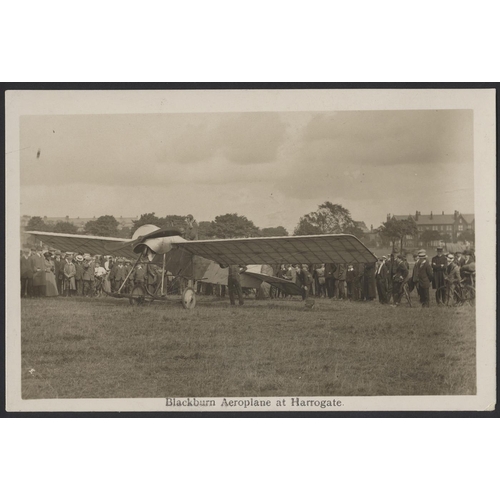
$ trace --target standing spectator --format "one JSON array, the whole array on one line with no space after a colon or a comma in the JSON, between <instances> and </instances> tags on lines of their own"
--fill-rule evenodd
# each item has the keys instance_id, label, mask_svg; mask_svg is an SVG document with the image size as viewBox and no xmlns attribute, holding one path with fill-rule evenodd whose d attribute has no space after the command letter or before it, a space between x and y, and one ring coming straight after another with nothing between
<instances>
[{"instance_id":1,"label":"standing spectator","mask_svg":"<svg viewBox=\"0 0 500 500\"><path fill-rule=\"evenodd\" d=\"M77 295L79 296L83 296L83 274L84 270L83 265L84 258L81 254L77 254L74 260L74 261L76 272L75 276Z\"/></svg>"},{"instance_id":2,"label":"standing spectator","mask_svg":"<svg viewBox=\"0 0 500 500\"><path fill-rule=\"evenodd\" d=\"M325 283L326 285L325 272L325 264L321 264L321 266L315 270L315 271L317 282L318 297L325 298L326 296L326 288Z\"/></svg>"},{"instance_id":3,"label":"standing spectator","mask_svg":"<svg viewBox=\"0 0 500 500\"><path fill-rule=\"evenodd\" d=\"M311 287L313 280L312 276L306 264L304 264L301 271L299 275L300 279L300 284L302 291L302 300L306 300L309 298Z\"/></svg>"},{"instance_id":4,"label":"standing spectator","mask_svg":"<svg viewBox=\"0 0 500 500\"><path fill-rule=\"evenodd\" d=\"M45 262L45 268L46 288L45 295L48 297L58 296L58 291L54 272L55 268L54 264L52 260L52 256L50 252L44 252Z\"/></svg>"},{"instance_id":5,"label":"standing spectator","mask_svg":"<svg viewBox=\"0 0 500 500\"><path fill-rule=\"evenodd\" d=\"M436 301L438 305L444 304L445 298L445 294L442 287L446 286L445 285L445 270L447 266L447 257L444 255L442 247L437 247L437 255L432 258L431 265L433 273L432 286L433 289L438 290L436 293Z\"/></svg>"},{"instance_id":6,"label":"standing spectator","mask_svg":"<svg viewBox=\"0 0 500 500\"><path fill-rule=\"evenodd\" d=\"M104 267L107 272L111 271L111 270L113 266L113 261L111 256L105 256L104 261Z\"/></svg>"},{"instance_id":7,"label":"standing spectator","mask_svg":"<svg viewBox=\"0 0 500 500\"><path fill-rule=\"evenodd\" d=\"M59 250L55 253L54 266L54 272L59 295L63 295L64 272L64 264L65 266L64 257Z\"/></svg>"},{"instance_id":8,"label":"standing spectator","mask_svg":"<svg viewBox=\"0 0 500 500\"><path fill-rule=\"evenodd\" d=\"M72 259L72 254L68 252L66 255L64 270L64 274L65 278L64 283L64 292L65 296L71 296L76 294L77 290L75 277L76 275L76 266Z\"/></svg>"},{"instance_id":9,"label":"standing spectator","mask_svg":"<svg viewBox=\"0 0 500 500\"><path fill-rule=\"evenodd\" d=\"M25 249L21 258L20 264L21 278L21 298L26 297L31 298L33 293L33 284L34 266L33 259L30 258L30 254L29 250Z\"/></svg>"},{"instance_id":10,"label":"standing spectator","mask_svg":"<svg viewBox=\"0 0 500 500\"><path fill-rule=\"evenodd\" d=\"M336 269L336 265L332 263L326 263L325 266L325 281L327 293L329 298L333 299L334 297L334 281L335 283L334 273Z\"/></svg>"},{"instance_id":11,"label":"standing spectator","mask_svg":"<svg viewBox=\"0 0 500 500\"><path fill-rule=\"evenodd\" d=\"M334 294L335 298L341 300L345 299L345 290L346 272L346 268L344 264L338 264L336 269L334 273L335 282L334 283Z\"/></svg>"},{"instance_id":12,"label":"standing spectator","mask_svg":"<svg viewBox=\"0 0 500 500\"><path fill-rule=\"evenodd\" d=\"M296 283L299 287L301 284L301 275L300 277L301 271L301 267L299 264L295 264L294 266L295 272L295 285Z\"/></svg>"},{"instance_id":13,"label":"standing spectator","mask_svg":"<svg viewBox=\"0 0 500 500\"><path fill-rule=\"evenodd\" d=\"M384 256L379 259L378 264L376 272L376 283L379 300L381 304L389 304L388 291L389 271L386 264L386 257Z\"/></svg>"},{"instance_id":14,"label":"standing spectator","mask_svg":"<svg viewBox=\"0 0 500 500\"><path fill-rule=\"evenodd\" d=\"M95 268L94 263L90 255L86 255L84 261L82 265L83 272L82 273L82 278L83 286L82 288L83 296L91 297L93 293L93 287L95 276Z\"/></svg>"},{"instance_id":15,"label":"standing spectator","mask_svg":"<svg viewBox=\"0 0 500 500\"><path fill-rule=\"evenodd\" d=\"M375 263L371 262L365 264L364 273L364 297L366 301L373 301L376 297L375 271Z\"/></svg>"},{"instance_id":16,"label":"standing spectator","mask_svg":"<svg viewBox=\"0 0 500 500\"><path fill-rule=\"evenodd\" d=\"M281 264L276 274L277 277L282 279L286 279L286 266L283 264ZM285 297L285 295L281 290L280 288L277 288L276 297L279 298L282 296Z\"/></svg>"},{"instance_id":17,"label":"standing spectator","mask_svg":"<svg viewBox=\"0 0 500 500\"><path fill-rule=\"evenodd\" d=\"M118 258L117 261L117 265L113 268L114 272L114 291L117 292L119 291L126 276L122 258Z\"/></svg>"},{"instance_id":18,"label":"standing spectator","mask_svg":"<svg viewBox=\"0 0 500 500\"><path fill-rule=\"evenodd\" d=\"M392 280L393 307L399 306L403 293L403 284L407 279L409 272L406 266L403 261L399 255L395 255L394 261L395 273Z\"/></svg>"},{"instance_id":19,"label":"standing spectator","mask_svg":"<svg viewBox=\"0 0 500 500\"><path fill-rule=\"evenodd\" d=\"M239 303L240 306L244 305L243 294L240 278L240 274L246 271L246 266L230 265L228 269L228 288L230 303L233 307L235 304L235 295L239 296L238 297Z\"/></svg>"},{"instance_id":20,"label":"standing spectator","mask_svg":"<svg viewBox=\"0 0 500 500\"><path fill-rule=\"evenodd\" d=\"M146 277L146 268L140 262L136 267L134 271L133 276L134 284L137 284L144 285Z\"/></svg>"},{"instance_id":21,"label":"standing spectator","mask_svg":"<svg viewBox=\"0 0 500 500\"><path fill-rule=\"evenodd\" d=\"M464 252L463 261L460 270L460 274L461 278L465 280L465 283L471 286L474 286L475 266L475 259L470 250L466 249Z\"/></svg>"},{"instance_id":22,"label":"standing spectator","mask_svg":"<svg viewBox=\"0 0 500 500\"><path fill-rule=\"evenodd\" d=\"M117 262L114 262L110 259L108 262L108 266L109 270L108 275L108 279L110 283L111 291L115 291L114 285L116 270L117 272Z\"/></svg>"},{"instance_id":23,"label":"standing spectator","mask_svg":"<svg viewBox=\"0 0 500 500\"><path fill-rule=\"evenodd\" d=\"M427 260L427 256L425 250L420 250L418 253L418 257L419 259L415 266L417 270L414 272L413 279L417 278L417 290L419 294L420 300L422 307L429 307L429 289L431 285L433 274L431 266Z\"/></svg>"},{"instance_id":24,"label":"standing spectator","mask_svg":"<svg viewBox=\"0 0 500 500\"><path fill-rule=\"evenodd\" d=\"M460 267L463 265L465 260L463 256L461 251L457 251L456 253L455 251L455 260L456 264Z\"/></svg>"},{"instance_id":25,"label":"standing spectator","mask_svg":"<svg viewBox=\"0 0 500 500\"><path fill-rule=\"evenodd\" d=\"M349 264L347 267L346 276L347 296L348 300L357 300L355 297L355 281L357 280L357 276L353 265Z\"/></svg>"},{"instance_id":26,"label":"standing spectator","mask_svg":"<svg viewBox=\"0 0 500 500\"><path fill-rule=\"evenodd\" d=\"M389 274L388 275L388 302L390 302L391 296L393 297L394 296L393 292L394 276L396 273L397 266L396 259L397 255L393 252L392 252L389 259L386 263L386 265L388 269Z\"/></svg>"},{"instance_id":27,"label":"standing spectator","mask_svg":"<svg viewBox=\"0 0 500 500\"><path fill-rule=\"evenodd\" d=\"M286 274L286 279L291 281L294 283L296 282L297 276L296 270L295 267L290 264L289 263Z\"/></svg>"},{"instance_id":28,"label":"standing spectator","mask_svg":"<svg viewBox=\"0 0 500 500\"><path fill-rule=\"evenodd\" d=\"M94 265L94 271L95 275L94 286L95 293L97 296L101 296L103 290L110 291L105 288L105 278L107 274L102 261L97 260Z\"/></svg>"},{"instance_id":29,"label":"standing spectator","mask_svg":"<svg viewBox=\"0 0 500 500\"><path fill-rule=\"evenodd\" d=\"M134 285L133 276L133 272L131 273L133 267L132 262L126 258L124 266L125 270L125 279L129 276L129 278L124 288L125 288L125 293L131 293L132 290ZM129 274L131 272L130 277Z\"/></svg>"},{"instance_id":30,"label":"standing spectator","mask_svg":"<svg viewBox=\"0 0 500 500\"><path fill-rule=\"evenodd\" d=\"M454 292L456 284L460 282L460 268L455 261L455 256L450 252L447 257L447 266L445 270L446 295L445 302L447 304L449 303L449 299L453 297Z\"/></svg>"},{"instance_id":31,"label":"standing spectator","mask_svg":"<svg viewBox=\"0 0 500 500\"><path fill-rule=\"evenodd\" d=\"M415 266L416 268L416 264L418 261L418 251L413 252L413 267L410 273L411 277L408 281L409 292L412 292L416 285L416 281L413 279L415 275L416 271Z\"/></svg>"},{"instance_id":32,"label":"standing spectator","mask_svg":"<svg viewBox=\"0 0 500 500\"><path fill-rule=\"evenodd\" d=\"M31 257L33 264L34 269L33 282L33 286L34 296L38 298L45 295L46 282L45 269L45 259L42 254L40 248L36 249L32 249L32 253Z\"/></svg>"}]
</instances>

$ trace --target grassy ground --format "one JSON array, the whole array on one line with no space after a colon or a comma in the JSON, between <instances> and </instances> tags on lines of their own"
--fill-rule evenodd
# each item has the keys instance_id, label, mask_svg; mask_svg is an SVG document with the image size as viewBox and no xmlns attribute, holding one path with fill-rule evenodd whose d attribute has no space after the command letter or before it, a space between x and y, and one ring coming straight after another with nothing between
<instances>
[{"instance_id":1,"label":"grassy ground","mask_svg":"<svg viewBox=\"0 0 500 500\"><path fill-rule=\"evenodd\" d=\"M442 395L476 394L475 353L475 310L467 306L459 308L440 308L433 304L430 309L382 306L375 302L367 303L334 302L326 299L318 300L314 309L306 310L301 300L247 301L244 307L231 308L226 300L201 296L195 309L186 312L178 303L156 303L142 307L132 307L125 300L60 298L22 301L22 398L111 398L134 397L307 396Z\"/></svg>"}]
</instances>

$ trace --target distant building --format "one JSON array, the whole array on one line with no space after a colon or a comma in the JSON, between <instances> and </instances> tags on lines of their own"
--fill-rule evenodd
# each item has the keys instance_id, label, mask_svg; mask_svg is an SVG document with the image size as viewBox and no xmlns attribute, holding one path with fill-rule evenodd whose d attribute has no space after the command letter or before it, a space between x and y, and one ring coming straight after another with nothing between
<instances>
[{"instance_id":1,"label":"distant building","mask_svg":"<svg viewBox=\"0 0 500 500\"><path fill-rule=\"evenodd\" d=\"M363 233L363 241L367 244L374 246L379 246L380 242L380 238L378 233L374 230L372 224L369 229L364 221L355 221L355 223L359 229L361 229Z\"/></svg>"},{"instance_id":2,"label":"distant building","mask_svg":"<svg viewBox=\"0 0 500 500\"><path fill-rule=\"evenodd\" d=\"M387 215L387 221L392 220L400 220L411 219L415 220L418 230L418 238L426 231L435 231L439 232L443 239L445 238L451 242L456 243L461 234L467 231L475 231L475 218L474 214L462 214L456 210L453 214L446 214L443 212L440 214L435 214L431 211L428 215L424 214L422 215L420 211L416 211L414 215ZM435 246L440 245L441 241L431 242L431 246ZM406 239L410 242L414 239L409 235ZM447 234L449 238L446 238Z\"/></svg>"}]
</instances>

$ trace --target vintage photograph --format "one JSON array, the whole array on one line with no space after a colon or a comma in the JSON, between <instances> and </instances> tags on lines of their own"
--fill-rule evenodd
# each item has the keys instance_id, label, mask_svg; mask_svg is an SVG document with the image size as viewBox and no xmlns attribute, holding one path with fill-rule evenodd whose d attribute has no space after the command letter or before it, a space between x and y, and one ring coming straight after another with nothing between
<instances>
[{"instance_id":1,"label":"vintage photograph","mask_svg":"<svg viewBox=\"0 0 500 500\"><path fill-rule=\"evenodd\" d=\"M495 223L495 95L493 90L355 90L101 91L7 92L7 310L7 400L10 411L83 411L88 410L175 411L494 410L495 401Z\"/></svg>"}]
</instances>

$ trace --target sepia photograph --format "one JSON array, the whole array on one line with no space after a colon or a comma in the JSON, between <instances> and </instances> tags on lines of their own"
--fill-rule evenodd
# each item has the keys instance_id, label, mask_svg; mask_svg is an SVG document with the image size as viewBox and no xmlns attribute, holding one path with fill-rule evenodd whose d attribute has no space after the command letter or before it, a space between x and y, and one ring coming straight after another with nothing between
<instances>
[{"instance_id":1,"label":"sepia photograph","mask_svg":"<svg viewBox=\"0 0 500 500\"><path fill-rule=\"evenodd\" d=\"M495 90L489 89L199 90L134 90L10 91L6 92L7 278L7 411L210 411L398 411L495 410L496 289Z\"/></svg>"}]
</instances>

